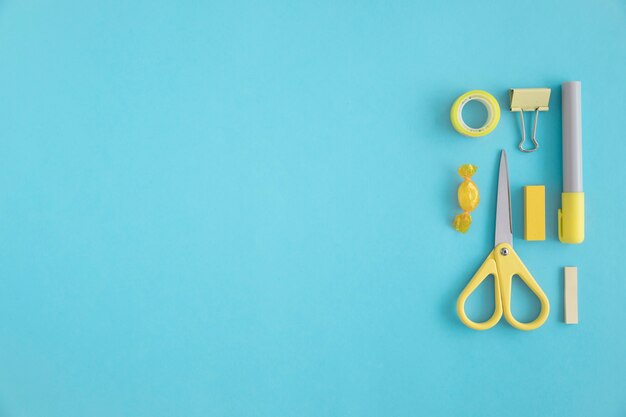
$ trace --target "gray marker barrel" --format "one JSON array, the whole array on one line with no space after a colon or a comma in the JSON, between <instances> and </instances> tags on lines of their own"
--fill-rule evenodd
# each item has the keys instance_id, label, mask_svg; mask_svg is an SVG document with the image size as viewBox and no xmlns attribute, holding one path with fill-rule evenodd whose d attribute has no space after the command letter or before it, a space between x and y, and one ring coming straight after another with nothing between
<instances>
[{"instance_id":1,"label":"gray marker barrel","mask_svg":"<svg viewBox=\"0 0 626 417\"><path fill-rule=\"evenodd\" d=\"M571 81L562 84L562 137L563 167L563 192L583 192L582 175L582 130L581 107L581 81Z\"/></svg>"}]
</instances>

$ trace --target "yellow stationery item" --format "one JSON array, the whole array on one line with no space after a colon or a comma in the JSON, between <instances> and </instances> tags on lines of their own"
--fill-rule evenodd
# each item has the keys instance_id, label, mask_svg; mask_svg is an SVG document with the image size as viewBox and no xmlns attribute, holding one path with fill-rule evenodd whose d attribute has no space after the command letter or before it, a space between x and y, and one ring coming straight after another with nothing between
<instances>
[{"instance_id":1,"label":"yellow stationery item","mask_svg":"<svg viewBox=\"0 0 626 417\"><path fill-rule=\"evenodd\" d=\"M469 137L478 137L486 135L494 130L500 119L500 108L496 99L490 94L481 90L473 90L464 94L457 98L452 107L450 113L450 117L453 127L460 133ZM474 100L478 101L486 107L487 113L487 119L482 127L476 128L469 127L463 120L462 113L464 106L469 102Z\"/></svg>"},{"instance_id":2,"label":"yellow stationery item","mask_svg":"<svg viewBox=\"0 0 626 417\"><path fill-rule=\"evenodd\" d=\"M549 314L550 307L548 298L515 252L512 244L513 240L509 183L506 153L502 151L500 162L496 203L495 242L494 247L482 265L463 290L458 298L456 306L458 316L465 325L476 330L485 330L494 326L503 317L514 327L521 330L532 330L541 326L546 320ZM465 312L465 303L470 294L490 275L494 276L495 306L494 312L490 318L484 322L475 322L468 318ZM511 312L511 303L512 281L515 275L519 276L540 301L541 305L540 313L536 319L528 323L518 322Z\"/></svg>"},{"instance_id":3,"label":"yellow stationery item","mask_svg":"<svg viewBox=\"0 0 626 417\"><path fill-rule=\"evenodd\" d=\"M541 241L545 240L545 186L541 185L524 186L524 239L532 241Z\"/></svg>"},{"instance_id":4,"label":"yellow stationery item","mask_svg":"<svg viewBox=\"0 0 626 417\"><path fill-rule=\"evenodd\" d=\"M582 130L581 107L581 83L577 81L562 83L562 126L563 182L562 207L558 211L558 228L559 240L564 243L579 244L584 241L585 231L585 202L582 177Z\"/></svg>"},{"instance_id":5,"label":"yellow stationery item","mask_svg":"<svg viewBox=\"0 0 626 417\"><path fill-rule=\"evenodd\" d=\"M468 231L472 221L470 213L472 211L476 208L480 201L479 190L471 178L475 173L477 169L476 165L464 164L458 170L459 175L465 179L458 188L458 199L460 207L464 212L454 217L453 226L459 232L464 233Z\"/></svg>"},{"instance_id":6,"label":"yellow stationery item","mask_svg":"<svg viewBox=\"0 0 626 417\"><path fill-rule=\"evenodd\" d=\"M538 113L541 111L549 111L549 101L551 92L551 88L526 88L522 89L509 89L510 105L510 112L519 112L521 125L522 138L517 148L523 152L533 152L539 148L539 145L536 136ZM532 135L531 137L534 147L529 149L524 148L526 136L524 121L524 111L531 111L535 112Z\"/></svg>"},{"instance_id":7,"label":"yellow stationery item","mask_svg":"<svg viewBox=\"0 0 626 417\"><path fill-rule=\"evenodd\" d=\"M577 267L564 267L564 287L565 291L564 296L564 318L566 324L578 324L578 312Z\"/></svg>"}]
</instances>

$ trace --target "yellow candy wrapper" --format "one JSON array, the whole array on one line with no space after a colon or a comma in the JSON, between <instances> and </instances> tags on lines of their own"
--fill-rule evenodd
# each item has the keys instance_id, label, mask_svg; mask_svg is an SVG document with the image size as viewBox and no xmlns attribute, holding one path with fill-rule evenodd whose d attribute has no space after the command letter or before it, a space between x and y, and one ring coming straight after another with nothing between
<instances>
[{"instance_id":1,"label":"yellow candy wrapper","mask_svg":"<svg viewBox=\"0 0 626 417\"><path fill-rule=\"evenodd\" d=\"M470 214L478 205L480 201L479 191L475 183L470 178L475 174L477 167L471 164L463 164L458 171L459 175L465 179L458 188L458 199L460 207L464 212L455 216L453 223L454 229L462 233L467 233L472 222L472 218Z\"/></svg>"}]
</instances>

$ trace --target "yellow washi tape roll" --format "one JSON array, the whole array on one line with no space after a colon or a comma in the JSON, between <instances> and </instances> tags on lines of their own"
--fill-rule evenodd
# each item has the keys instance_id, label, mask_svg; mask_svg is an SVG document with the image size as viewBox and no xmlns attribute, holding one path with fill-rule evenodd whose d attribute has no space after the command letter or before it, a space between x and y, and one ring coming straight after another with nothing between
<instances>
[{"instance_id":1,"label":"yellow washi tape roll","mask_svg":"<svg viewBox=\"0 0 626 417\"><path fill-rule=\"evenodd\" d=\"M493 131L499 122L500 116L500 108L496 99L490 94L481 90L473 90L464 94L457 98L452 107L450 113L450 117L453 127L460 133L466 136L473 137L478 137L486 135ZM480 101L486 108L488 113L486 122L482 127L476 128L469 127L464 121L462 117L462 111L465 105L472 100Z\"/></svg>"}]
</instances>

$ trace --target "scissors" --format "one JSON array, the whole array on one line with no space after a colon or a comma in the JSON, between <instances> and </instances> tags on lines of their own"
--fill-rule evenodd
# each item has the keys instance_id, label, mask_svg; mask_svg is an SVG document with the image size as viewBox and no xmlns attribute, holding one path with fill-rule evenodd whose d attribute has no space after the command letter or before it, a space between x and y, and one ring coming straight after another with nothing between
<instances>
[{"instance_id":1,"label":"scissors","mask_svg":"<svg viewBox=\"0 0 626 417\"><path fill-rule=\"evenodd\" d=\"M521 330L533 330L543 325L549 314L549 301L546 295L525 266L514 250L512 244L513 239L511 213L510 192L506 152L502 150L499 169L496 209L495 238L494 248L459 296L456 306L458 316L465 325L476 330L487 330L499 322L502 316L514 327ZM512 279L517 274L541 302L541 311L534 321L527 323L523 323L516 320L511 311L511 293ZM494 275L495 301L495 309L493 315L487 320L483 322L475 322L469 319L465 312L465 304L468 297L489 275Z\"/></svg>"}]
</instances>

